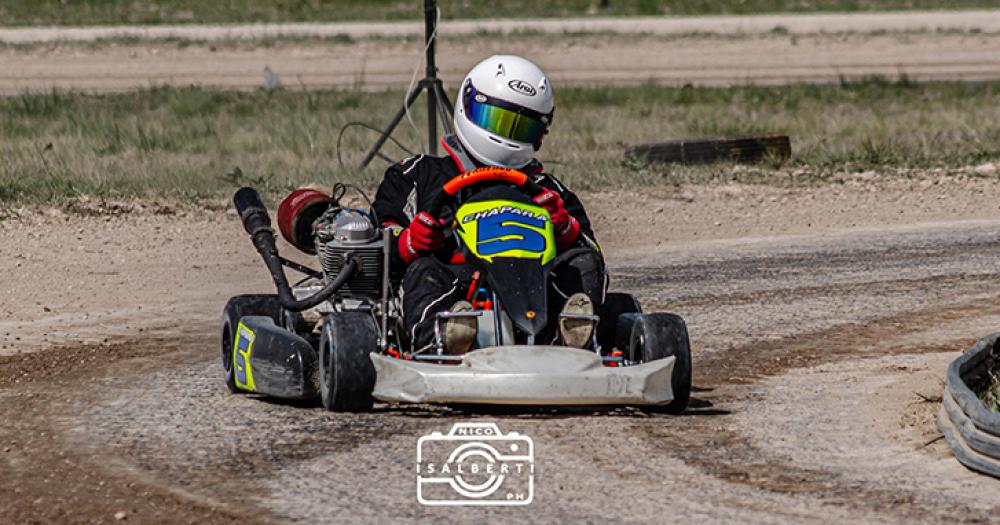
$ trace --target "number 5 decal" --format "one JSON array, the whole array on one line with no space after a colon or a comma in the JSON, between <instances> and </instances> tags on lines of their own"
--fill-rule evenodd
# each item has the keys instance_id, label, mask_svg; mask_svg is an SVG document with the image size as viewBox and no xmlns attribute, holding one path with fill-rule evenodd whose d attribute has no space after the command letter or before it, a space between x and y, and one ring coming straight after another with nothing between
<instances>
[{"instance_id":1,"label":"number 5 decal","mask_svg":"<svg viewBox=\"0 0 1000 525\"><path fill-rule=\"evenodd\" d=\"M548 212L544 208L534 205L503 200L467 202L456 211L456 232L464 245L468 248L472 255L491 264L496 256L506 259L536 259L543 265L547 264L556 256L556 250L553 231Z\"/></svg>"},{"instance_id":2,"label":"number 5 decal","mask_svg":"<svg viewBox=\"0 0 1000 525\"><path fill-rule=\"evenodd\" d=\"M239 323L237 329L237 336L234 342L234 350L233 354L234 362L235 383L238 388L253 392L255 389L251 367L250 356L252 352L252 347L255 340L255 335L253 331L246 327L243 323Z\"/></svg>"},{"instance_id":3,"label":"number 5 decal","mask_svg":"<svg viewBox=\"0 0 1000 525\"><path fill-rule=\"evenodd\" d=\"M546 240L543 234L527 226L544 230L545 221L514 213L507 212L478 220L477 248L481 256L490 256L513 250L521 250L532 253L542 254L546 248Z\"/></svg>"}]
</instances>

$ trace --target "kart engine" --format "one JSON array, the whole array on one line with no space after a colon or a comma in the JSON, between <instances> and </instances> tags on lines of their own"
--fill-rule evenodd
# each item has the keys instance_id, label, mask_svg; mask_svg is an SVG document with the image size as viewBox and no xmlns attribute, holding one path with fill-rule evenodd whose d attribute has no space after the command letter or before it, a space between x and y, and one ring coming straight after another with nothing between
<instances>
[{"instance_id":1,"label":"kart engine","mask_svg":"<svg viewBox=\"0 0 1000 525\"><path fill-rule=\"evenodd\" d=\"M381 280L383 268L383 243L378 230L367 215L358 210L343 208L330 208L314 224L316 252L320 260L324 276L324 280L328 283L337 277L350 254L359 264L359 268L354 274L336 293L336 297L356 299L377 299L381 293Z\"/></svg>"}]
</instances>

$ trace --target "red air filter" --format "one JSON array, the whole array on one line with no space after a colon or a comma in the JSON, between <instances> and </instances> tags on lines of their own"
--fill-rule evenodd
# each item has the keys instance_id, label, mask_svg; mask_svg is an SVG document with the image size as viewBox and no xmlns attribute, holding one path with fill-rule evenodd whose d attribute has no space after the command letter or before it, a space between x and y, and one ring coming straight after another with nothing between
<instances>
[{"instance_id":1,"label":"red air filter","mask_svg":"<svg viewBox=\"0 0 1000 525\"><path fill-rule=\"evenodd\" d=\"M313 188L299 188L284 198L279 205L277 215L277 221L279 229L284 239L299 249L310 254L316 254L312 225L328 208L333 201L329 195Z\"/></svg>"}]
</instances>

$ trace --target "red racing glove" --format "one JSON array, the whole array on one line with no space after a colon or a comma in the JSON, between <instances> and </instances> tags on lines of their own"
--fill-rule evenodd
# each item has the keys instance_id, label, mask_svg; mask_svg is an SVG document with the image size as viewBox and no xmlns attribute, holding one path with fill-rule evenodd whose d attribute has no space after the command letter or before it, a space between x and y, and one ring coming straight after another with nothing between
<instances>
[{"instance_id":1,"label":"red racing glove","mask_svg":"<svg viewBox=\"0 0 1000 525\"><path fill-rule=\"evenodd\" d=\"M425 212L420 212L413 219L408 227L400 234L398 244L400 256L406 264L410 264L420 256L434 252L442 248L445 240L444 229L446 222L440 219L435 219Z\"/></svg>"},{"instance_id":2,"label":"red racing glove","mask_svg":"<svg viewBox=\"0 0 1000 525\"><path fill-rule=\"evenodd\" d=\"M533 201L540 206L544 207L550 214L555 233L557 248L561 250L567 248L575 242L580 232L580 226L579 221L568 213L561 198L558 193L552 190L547 190L534 198Z\"/></svg>"}]
</instances>

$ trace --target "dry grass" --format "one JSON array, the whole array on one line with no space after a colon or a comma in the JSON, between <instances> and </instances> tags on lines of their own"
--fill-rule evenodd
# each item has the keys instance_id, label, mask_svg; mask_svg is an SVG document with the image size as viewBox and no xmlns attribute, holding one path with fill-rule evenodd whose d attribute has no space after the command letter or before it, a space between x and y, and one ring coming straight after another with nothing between
<instances>
[{"instance_id":1,"label":"dry grass","mask_svg":"<svg viewBox=\"0 0 1000 525\"><path fill-rule=\"evenodd\" d=\"M1000 412L1000 363L994 363L994 367L987 373L987 380L979 393L980 398L993 412Z\"/></svg>"},{"instance_id":2,"label":"dry grass","mask_svg":"<svg viewBox=\"0 0 1000 525\"><path fill-rule=\"evenodd\" d=\"M837 172L867 170L894 172L901 168L959 168L1000 159L1000 83L930 83L872 80L855 84L714 88L645 86L559 89L554 129L540 155L550 171L578 189L593 189L615 185L637 186L730 180L776 184L801 183L803 176L814 184ZM96 95L53 92L0 99L0 203L61 202L83 196L109 199L151 196L190 201L219 198L241 184L254 184L274 196L303 183L342 181L375 186L387 162L379 160L368 171L355 168L364 149L373 142L375 133L355 126L344 134L345 168L338 166L336 146L338 133L347 122L361 121L381 127L402 100L402 92L367 93L354 91L273 91L235 92L195 88L156 88L129 93ZM738 170L726 165L695 168L631 165L622 159L623 145L664 139L749 133L784 133L792 136L794 154L790 168ZM405 120L395 136L413 150L425 142ZM394 160L408 155L394 146L386 153ZM423 108L412 113L417 127L422 130Z\"/></svg>"},{"instance_id":3,"label":"dry grass","mask_svg":"<svg viewBox=\"0 0 1000 525\"><path fill-rule=\"evenodd\" d=\"M5 25L66 25L210 23L419 19L422 15L422 2L418 0L282 0L264 2L259 0L152 0L148 1L116 0L4 0L0 5L0 20ZM604 8L598 0L550 0L543 2L527 0L504 0L495 2L472 1L440 1L442 16L447 19L509 17L515 18L600 16L743 14L770 12L861 11L928 9L987 8L997 7L994 0L660 0L610 0Z\"/></svg>"},{"instance_id":4,"label":"dry grass","mask_svg":"<svg viewBox=\"0 0 1000 525\"><path fill-rule=\"evenodd\" d=\"M591 176L599 184L620 182L618 161L623 145L673 138L778 133L791 135L794 166L804 168L819 179L837 172L870 170L893 171L897 168L955 168L1000 159L1000 125L994 119L1000 117L1000 83L915 83L902 79L895 81L874 80L836 85L797 85L777 87L688 88L636 87L624 98L617 87L559 92L561 105L573 107L573 116L563 119L557 114L558 131L551 142L558 159ZM724 179L735 174L728 166L692 169L657 166L632 166L631 180L646 183Z\"/></svg>"}]
</instances>

